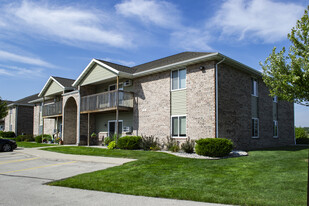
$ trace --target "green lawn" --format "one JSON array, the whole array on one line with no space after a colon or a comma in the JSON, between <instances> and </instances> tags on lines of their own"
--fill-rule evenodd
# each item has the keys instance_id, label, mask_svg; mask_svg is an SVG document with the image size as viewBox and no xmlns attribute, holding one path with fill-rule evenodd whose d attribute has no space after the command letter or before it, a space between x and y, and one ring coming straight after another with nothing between
<instances>
[{"instance_id":1,"label":"green lawn","mask_svg":"<svg viewBox=\"0 0 309 206\"><path fill-rule=\"evenodd\" d=\"M80 175L63 180L50 183L50 185L61 186L118 193L137 195L209 202L242 205L306 205L306 196L308 166L308 147L295 147L297 146L270 150L252 151L247 157L233 158L217 160L206 160L182 158L163 153L155 152L118 150L109 150L96 148L76 147L65 147L45 148L45 150L73 154L81 154L118 157L134 158L139 160L119 166L100 171Z\"/></svg>"},{"instance_id":2,"label":"green lawn","mask_svg":"<svg viewBox=\"0 0 309 206\"><path fill-rule=\"evenodd\" d=\"M39 147L52 146L58 146L60 145L54 144L47 144L32 142L16 142L18 147L29 148Z\"/></svg>"}]
</instances>

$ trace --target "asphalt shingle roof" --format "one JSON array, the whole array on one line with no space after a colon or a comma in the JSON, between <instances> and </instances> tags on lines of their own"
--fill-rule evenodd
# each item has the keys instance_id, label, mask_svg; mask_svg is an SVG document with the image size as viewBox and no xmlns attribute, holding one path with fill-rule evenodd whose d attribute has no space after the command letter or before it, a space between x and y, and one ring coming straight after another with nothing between
<instances>
[{"instance_id":1,"label":"asphalt shingle roof","mask_svg":"<svg viewBox=\"0 0 309 206\"><path fill-rule=\"evenodd\" d=\"M62 85L65 87L73 87L72 84L73 84L75 80L66 78L51 76L56 80Z\"/></svg>"},{"instance_id":2,"label":"asphalt shingle roof","mask_svg":"<svg viewBox=\"0 0 309 206\"><path fill-rule=\"evenodd\" d=\"M183 61L202 56L209 54L211 54L211 52L183 52L181 53L162 58L149 62L131 67L125 66L110 62L98 59L95 60L97 60L119 71L120 71L132 74L135 73L149 70L155 68L175 63Z\"/></svg>"},{"instance_id":3,"label":"asphalt shingle roof","mask_svg":"<svg viewBox=\"0 0 309 206\"><path fill-rule=\"evenodd\" d=\"M17 104L30 105L28 106L33 105L28 102L34 100L38 98L38 93L30 96L28 96L26 97L13 102L10 104L19 105Z\"/></svg>"}]
</instances>

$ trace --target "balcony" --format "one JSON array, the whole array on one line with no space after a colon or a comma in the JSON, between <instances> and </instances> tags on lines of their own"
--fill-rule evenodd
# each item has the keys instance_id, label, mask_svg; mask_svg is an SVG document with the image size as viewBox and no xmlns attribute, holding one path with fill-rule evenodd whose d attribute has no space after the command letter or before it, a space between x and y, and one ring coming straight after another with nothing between
<instances>
[{"instance_id":1,"label":"balcony","mask_svg":"<svg viewBox=\"0 0 309 206\"><path fill-rule=\"evenodd\" d=\"M45 117L61 116L62 114L62 101L58 101L60 102L57 102L49 104L43 105L42 115Z\"/></svg>"},{"instance_id":2,"label":"balcony","mask_svg":"<svg viewBox=\"0 0 309 206\"><path fill-rule=\"evenodd\" d=\"M117 91L108 91L110 92L105 92L87 96L81 98L81 113L88 113L99 112L116 110L116 101ZM119 110L131 110L133 107L133 93L119 90L119 107L118 105Z\"/></svg>"}]
</instances>

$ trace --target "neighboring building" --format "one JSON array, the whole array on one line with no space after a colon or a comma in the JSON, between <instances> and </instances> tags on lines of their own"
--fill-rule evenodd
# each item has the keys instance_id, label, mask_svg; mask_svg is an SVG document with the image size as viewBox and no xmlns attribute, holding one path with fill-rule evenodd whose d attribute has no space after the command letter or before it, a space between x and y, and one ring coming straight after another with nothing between
<instances>
[{"instance_id":1,"label":"neighboring building","mask_svg":"<svg viewBox=\"0 0 309 206\"><path fill-rule=\"evenodd\" d=\"M90 134L95 131L100 137L113 136L117 130L117 120L119 135L153 135L162 140L167 136L171 136L177 140L182 141L189 137L193 139L222 137L232 139L238 149L249 149L294 144L294 108L293 103L277 100L269 96L268 90L263 82L261 73L245 65L219 53L189 52L184 52L133 67L128 67L97 59L93 59L71 86L79 89L72 92L62 93L62 136L65 144L86 144Z\"/></svg>"},{"instance_id":2,"label":"neighboring building","mask_svg":"<svg viewBox=\"0 0 309 206\"><path fill-rule=\"evenodd\" d=\"M8 105L8 114L4 119L5 124L4 131L14 131L17 136L23 134L33 134L33 109L34 105L28 102L33 100L38 97L36 96L39 94L35 94L13 102L9 104Z\"/></svg>"},{"instance_id":3,"label":"neighboring building","mask_svg":"<svg viewBox=\"0 0 309 206\"><path fill-rule=\"evenodd\" d=\"M0 131L4 131L5 127L5 117L1 119L0 120ZM1 100L5 102L6 102L7 105L12 103L14 101L5 100Z\"/></svg>"},{"instance_id":4,"label":"neighboring building","mask_svg":"<svg viewBox=\"0 0 309 206\"><path fill-rule=\"evenodd\" d=\"M46 83L41 91L38 95L36 100L30 102L34 104L33 129L33 135L36 136L42 134L43 131L45 134L49 134L55 137L62 137L62 94L76 90L72 85L75 80L59 77L51 76Z\"/></svg>"}]
</instances>

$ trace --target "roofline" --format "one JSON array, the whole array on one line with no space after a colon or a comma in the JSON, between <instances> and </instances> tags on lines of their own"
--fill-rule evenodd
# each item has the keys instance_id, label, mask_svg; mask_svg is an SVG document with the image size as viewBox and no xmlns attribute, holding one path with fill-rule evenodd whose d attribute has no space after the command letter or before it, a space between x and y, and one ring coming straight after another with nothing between
<instances>
[{"instance_id":1,"label":"roofline","mask_svg":"<svg viewBox=\"0 0 309 206\"><path fill-rule=\"evenodd\" d=\"M118 75L119 75L119 71L111 67L106 64L95 59L92 59L90 63L87 65L83 71L79 76L74 82L72 85L73 87L77 87L80 82L87 73L90 68L91 70L91 68L96 62L99 66L100 65L114 73ZM121 73L125 73L123 72L121 72Z\"/></svg>"},{"instance_id":2,"label":"roofline","mask_svg":"<svg viewBox=\"0 0 309 206\"><path fill-rule=\"evenodd\" d=\"M7 107L20 106L30 106L31 107L35 105L31 104L24 104L16 103L12 103L8 105L7 106Z\"/></svg>"},{"instance_id":3,"label":"roofline","mask_svg":"<svg viewBox=\"0 0 309 206\"><path fill-rule=\"evenodd\" d=\"M61 87L64 91L65 87L61 84L52 76L50 76L48 80L45 84L41 91L40 92L38 96L38 97L42 97L43 94L49 85L52 80L56 82L60 87L61 85Z\"/></svg>"},{"instance_id":4,"label":"roofline","mask_svg":"<svg viewBox=\"0 0 309 206\"><path fill-rule=\"evenodd\" d=\"M224 58L225 58L227 62L231 63L238 66L243 70L254 74L262 77L262 73L242 63L224 55L218 52L214 52L216 53L212 53L201 56L174 63L158 67L153 68L145 71L138 72L133 74L120 71L117 70L95 59L92 59L92 60L87 66L82 73L78 78L73 84L72 86L78 87L77 86L81 80L86 74L86 73L91 67L95 63L96 63L104 67L113 72L119 76L127 78L135 78L148 75L159 72L182 66L185 66L189 64L196 63L209 60L220 60Z\"/></svg>"},{"instance_id":5,"label":"roofline","mask_svg":"<svg viewBox=\"0 0 309 206\"><path fill-rule=\"evenodd\" d=\"M220 53L212 53L210 54L204 55L199 57L193 58L179 62L174 63L166 65L159 67L153 68L149 70L144 71L133 74L133 77L138 77L143 76L149 74L158 72L168 70L174 67L178 67L183 65L187 65L189 63L199 62L205 60L209 59L209 58L217 56Z\"/></svg>"}]
</instances>

